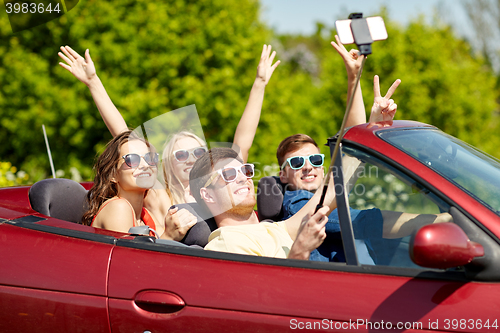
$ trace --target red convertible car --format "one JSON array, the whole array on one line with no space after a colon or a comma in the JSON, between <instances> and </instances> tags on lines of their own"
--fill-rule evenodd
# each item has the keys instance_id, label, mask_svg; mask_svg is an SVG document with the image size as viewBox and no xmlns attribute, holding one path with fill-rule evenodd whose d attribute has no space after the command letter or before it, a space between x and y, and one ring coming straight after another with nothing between
<instances>
[{"instance_id":1,"label":"red convertible car","mask_svg":"<svg viewBox=\"0 0 500 333\"><path fill-rule=\"evenodd\" d=\"M27 187L0 188L0 332L281 332L290 330L360 332L420 332L424 331L491 332L500 330L500 162L429 125L406 121L395 121L391 124L359 125L348 130L342 141L342 156L360 160L349 195L341 190L337 196L343 243L346 256L346 263L320 262L267 258L207 251L177 243L157 243L152 237L106 231L74 223L86 189L80 185L48 190L43 194ZM372 264L363 264L353 235L348 206L361 210L376 207L384 210L424 214L450 213L454 222L429 224L401 239L373 238ZM33 203L46 200L42 207L33 208ZM341 171L336 182L344 183L344 175Z\"/></svg>"}]
</instances>

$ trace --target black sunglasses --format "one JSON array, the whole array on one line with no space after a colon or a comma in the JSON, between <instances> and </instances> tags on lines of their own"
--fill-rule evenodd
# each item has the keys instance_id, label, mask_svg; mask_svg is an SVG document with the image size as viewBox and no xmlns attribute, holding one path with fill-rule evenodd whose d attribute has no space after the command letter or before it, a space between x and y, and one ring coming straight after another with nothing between
<instances>
[{"instance_id":1,"label":"black sunglasses","mask_svg":"<svg viewBox=\"0 0 500 333\"><path fill-rule=\"evenodd\" d=\"M130 153L123 156L121 157L123 158L126 165L132 168L136 168L140 165L141 161L141 156L149 166L157 166L159 159L159 154L157 153L148 152L147 154L141 155L134 153Z\"/></svg>"},{"instance_id":2,"label":"black sunglasses","mask_svg":"<svg viewBox=\"0 0 500 333\"><path fill-rule=\"evenodd\" d=\"M175 159L180 162L184 162L188 160L189 159L189 155L191 154L196 158L194 159L198 159L207 151L207 147L197 147L189 150L180 149L173 152Z\"/></svg>"}]
</instances>

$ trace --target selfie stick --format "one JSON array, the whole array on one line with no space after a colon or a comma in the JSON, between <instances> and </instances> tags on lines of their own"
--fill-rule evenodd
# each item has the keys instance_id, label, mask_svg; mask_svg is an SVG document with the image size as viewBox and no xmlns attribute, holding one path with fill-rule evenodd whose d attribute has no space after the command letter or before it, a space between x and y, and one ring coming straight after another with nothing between
<instances>
[{"instance_id":1,"label":"selfie stick","mask_svg":"<svg viewBox=\"0 0 500 333\"><path fill-rule=\"evenodd\" d=\"M351 24L351 29L355 42L358 46L360 55L364 56L356 78L355 87L349 98L346 110L335 146L331 161L331 163L326 176L320 201L316 207L315 213L323 206L324 200L327 192L328 186L338 152L340 143L344 135L346 122L352 107L354 96L357 90L357 86L358 86L367 55L371 54L371 45L373 42L366 20L362 18L362 14L360 13L350 14L349 19L352 19Z\"/></svg>"},{"instance_id":2,"label":"selfie stick","mask_svg":"<svg viewBox=\"0 0 500 333\"><path fill-rule=\"evenodd\" d=\"M46 133L45 127L43 124L42 126L44 137L45 140L48 153L49 160L51 168L52 174L53 174L53 178L57 178L56 177L55 171L51 154L51 152L48 140Z\"/></svg>"}]
</instances>

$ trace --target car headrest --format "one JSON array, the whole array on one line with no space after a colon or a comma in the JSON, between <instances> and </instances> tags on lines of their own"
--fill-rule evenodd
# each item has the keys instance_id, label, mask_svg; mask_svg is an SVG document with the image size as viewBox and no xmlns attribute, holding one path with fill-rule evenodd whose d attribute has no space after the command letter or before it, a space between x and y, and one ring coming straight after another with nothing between
<instances>
[{"instance_id":1,"label":"car headrest","mask_svg":"<svg viewBox=\"0 0 500 333\"><path fill-rule=\"evenodd\" d=\"M275 176L267 176L260 179L257 191L257 207L258 215L260 220L266 220L281 221L283 217L283 211L282 207L285 187L281 182L279 177Z\"/></svg>"},{"instance_id":2,"label":"car headrest","mask_svg":"<svg viewBox=\"0 0 500 333\"><path fill-rule=\"evenodd\" d=\"M29 198L31 206L34 210L44 215L72 222L79 223L86 208L86 200L87 190L80 184L70 179L58 178L52 178L39 181L32 185L29 191Z\"/></svg>"}]
</instances>

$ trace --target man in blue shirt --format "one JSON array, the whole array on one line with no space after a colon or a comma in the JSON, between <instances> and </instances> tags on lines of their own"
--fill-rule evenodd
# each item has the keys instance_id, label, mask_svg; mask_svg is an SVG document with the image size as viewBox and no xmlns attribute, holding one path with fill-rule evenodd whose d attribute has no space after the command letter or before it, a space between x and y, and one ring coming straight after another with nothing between
<instances>
[{"instance_id":1,"label":"man in blue shirt","mask_svg":"<svg viewBox=\"0 0 500 333\"><path fill-rule=\"evenodd\" d=\"M324 173L323 163L324 157L320 152L316 142L310 137L304 134L297 134L287 138L281 142L277 153L279 162L282 167L280 173L280 179L285 185L285 191L283 203L283 210L285 219L299 211L312 197L315 191L320 188ZM371 235L363 235L358 227L368 222L374 226L379 226L374 231L373 237L381 238L383 221L380 209L374 209L362 211L350 208L350 213L354 232L358 258L361 264L375 264L368 252L374 253L369 241L365 242L365 238ZM339 217L336 209L330 213L328 222L325 226L327 237L323 244L311 253L310 260L325 261L345 262L345 258L340 235Z\"/></svg>"},{"instance_id":2,"label":"man in blue shirt","mask_svg":"<svg viewBox=\"0 0 500 333\"><path fill-rule=\"evenodd\" d=\"M304 134L296 134L283 140L278 147L277 156L280 167L280 179L282 183L286 184L283 205L284 218L294 215L305 205L321 185L324 174L324 157L314 139ZM380 209L373 209L360 211L351 208L350 211L358 257L361 264L373 264L378 263L388 264L387 260L383 260L380 255L378 259L369 239L369 235L363 235L364 226L367 222L376 226L373 238L382 238L383 218ZM330 213L328 222L325 227L327 235L325 242L317 249L311 253L310 259L320 261L332 261L345 262L345 258L341 239L338 213L336 209ZM383 98L380 93L379 78L374 76L374 103L371 111L370 122L384 121L393 119L398 106L390 98L401 81L397 80L390 88L387 94ZM366 116L362 98L360 85L358 88L352 109L346 123L348 127L358 125L366 122ZM357 72L354 65L349 65L349 55L345 54L345 49L338 47L337 51L343 56L348 74L349 91L355 87L352 83ZM351 53L352 61L356 60L356 54Z\"/></svg>"}]
</instances>

